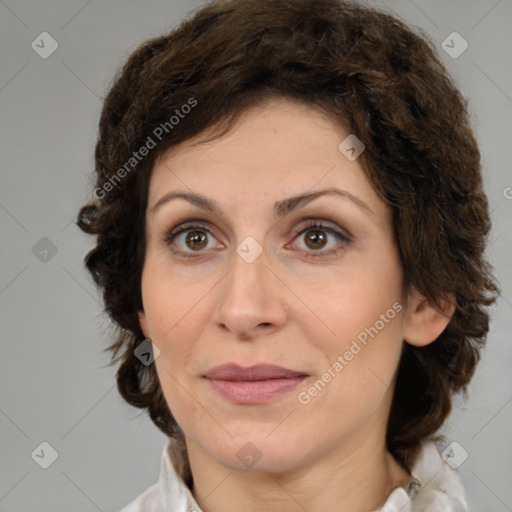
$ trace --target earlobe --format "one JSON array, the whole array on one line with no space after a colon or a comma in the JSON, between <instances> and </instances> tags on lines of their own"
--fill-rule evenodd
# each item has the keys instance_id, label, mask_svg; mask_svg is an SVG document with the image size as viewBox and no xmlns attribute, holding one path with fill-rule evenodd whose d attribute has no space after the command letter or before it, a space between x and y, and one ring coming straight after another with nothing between
<instances>
[{"instance_id":1,"label":"earlobe","mask_svg":"<svg viewBox=\"0 0 512 512\"><path fill-rule=\"evenodd\" d=\"M456 303L455 297L451 294L446 298L438 300L440 308L425 297L420 294L416 289L415 293L409 296L408 307L406 314L403 337L406 342L415 346L425 346L431 343L437 339L445 329L449 323L455 311Z\"/></svg>"},{"instance_id":2,"label":"earlobe","mask_svg":"<svg viewBox=\"0 0 512 512\"><path fill-rule=\"evenodd\" d=\"M151 337L149 335L146 316L143 310L138 311L138 318L140 327L146 338L147 338Z\"/></svg>"}]
</instances>

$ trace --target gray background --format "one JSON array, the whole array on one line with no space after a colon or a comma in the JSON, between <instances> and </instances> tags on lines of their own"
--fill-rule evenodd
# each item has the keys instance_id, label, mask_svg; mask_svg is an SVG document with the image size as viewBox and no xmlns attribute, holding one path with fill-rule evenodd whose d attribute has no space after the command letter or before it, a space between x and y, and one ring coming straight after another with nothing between
<instances>
[{"instance_id":1,"label":"gray background","mask_svg":"<svg viewBox=\"0 0 512 512\"><path fill-rule=\"evenodd\" d=\"M156 481L165 438L141 411L125 404L117 393L113 368L107 367L108 320L102 315L99 297L81 261L94 242L73 224L78 207L90 197L94 147L101 104L115 71L142 40L166 33L200 2L187 0L116 0L30 1L0 0L0 159L1 163L0 230L2 240L0 284L1 339L0 370L0 512L117 511ZM441 55L470 104L474 126L483 156L486 184L494 225L489 252L504 293L494 309L487 349L469 391L469 401L458 400L457 407L444 431L450 440L458 442L470 455L459 468L473 511L499 512L512 511L512 376L512 352L509 335L512 330L512 295L508 253L511 247L512 179L510 172L512 108L511 38L512 0L372 1L427 31L435 41ZM58 451L58 459L47 469L42 469L30 455L45 440ZM46 59L41 58L30 45L45 30L58 42L58 49ZM467 50L455 60L440 45L455 30L470 44ZM49 245L48 238L58 252L43 254Z\"/></svg>"}]
</instances>

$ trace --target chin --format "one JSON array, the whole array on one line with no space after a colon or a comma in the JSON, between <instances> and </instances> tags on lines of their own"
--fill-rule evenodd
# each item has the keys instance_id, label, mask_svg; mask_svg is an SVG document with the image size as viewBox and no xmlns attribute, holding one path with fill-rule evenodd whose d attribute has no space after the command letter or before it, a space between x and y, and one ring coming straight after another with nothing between
<instances>
[{"instance_id":1,"label":"chin","mask_svg":"<svg viewBox=\"0 0 512 512\"><path fill-rule=\"evenodd\" d=\"M275 437L275 439L265 438L266 434L235 436L224 446L217 445L217 449L209 454L218 461L218 462L232 470L242 472L268 472L275 473L284 472L293 469L300 463L297 458L298 452L296 443L292 443L289 436L285 445L284 439ZM304 446L302 446L300 452L304 455Z\"/></svg>"}]
</instances>

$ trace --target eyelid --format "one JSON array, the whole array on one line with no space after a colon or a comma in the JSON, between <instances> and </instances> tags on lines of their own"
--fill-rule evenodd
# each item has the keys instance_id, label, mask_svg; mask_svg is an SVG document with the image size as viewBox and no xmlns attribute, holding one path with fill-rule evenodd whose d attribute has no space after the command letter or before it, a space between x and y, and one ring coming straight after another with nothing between
<instances>
[{"instance_id":1,"label":"eyelid","mask_svg":"<svg viewBox=\"0 0 512 512\"><path fill-rule=\"evenodd\" d=\"M298 242L296 240L306 233L313 230L324 231L330 233L332 237L336 238L338 242L336 244L334 248L313 250L307 250L301 249L307 259L317 258L319 259L337 255L349 245L351 244L353 239L351 235L347 234L346 230L339 227L333 228L326 225L324 220L310 219L309 224L295 230L296 235L290 244L285 247L295 246ZM340 244L345 245L340 248Z\"/></svg>"},{"instance_id":2,"label":"eyelid","mask_svg":"<svg viewBox=\"0 0 512 512\"><path fill-rule=\"evenodd\" d=\"M302 227L298 228L294 230L296 234L300 234L306 229L311 229L315 227L315 225L311 224L312 222L320 224L321 229L332 231L342 236L348 240L352 240L353 237L350 231L334 222L322 217L310 217L299 222ZM302 224L306 223L306 225Z\"/></svg>"},{"instance_id":3,"label":"eyelid","mask_svg":"<svg viewBox=\"0 0 512 512\"><path fill-rule=\"evenodd\" d=\"M169 229L165 231L163 237L163 241L169 243L176 237L186 231L201 230L205 231L214 236L208 222L203 220L197 219L193 219L181 222L178 222L174 227Z\"/></svg>"},{"instance_id":4,"label":"eyelid","mask_svg":"<svg viewBox=\"0 0 512 512\"><path fill-rule=\"evenodd\" d=\"M331 230L349 240L354 238L349 230L338 225L327 219L319 217L309 216L309 217L301 220L297 223L302 227L295 228L293 231L296 236L300 235L305 229L311 229L318 226L311 224L312 222L321 224L321 229ZM186 220L178 221L175 226L165 231L163 237L163 241L165 241L188 229L195 229L199 228L208 232L211 234L211 228L207 226L211 223L199 218L190 218Z\"/></svg>"}]
</instances>

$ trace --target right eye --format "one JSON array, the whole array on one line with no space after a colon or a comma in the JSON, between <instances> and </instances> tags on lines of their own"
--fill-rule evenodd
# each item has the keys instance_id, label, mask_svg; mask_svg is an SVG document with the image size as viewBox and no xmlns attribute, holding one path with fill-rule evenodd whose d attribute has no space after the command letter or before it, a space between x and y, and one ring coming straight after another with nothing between
<instances>
[{"instance_id":1,"label":"right eye","mask_svg":"<svg viewBox=\"0 0 512 512\"><path fill-rule=\"evenodd\" d=\"M193 258L200 255L199 253L204 252L203 249L208 246L208 239L209 235L213 236L205 226L193 223L185 223L169 231L164 238L164 243L169 246L176 245L181 246L181 249L171 249L174 254L188 258Z\"/></svg>"}]
</instances>

